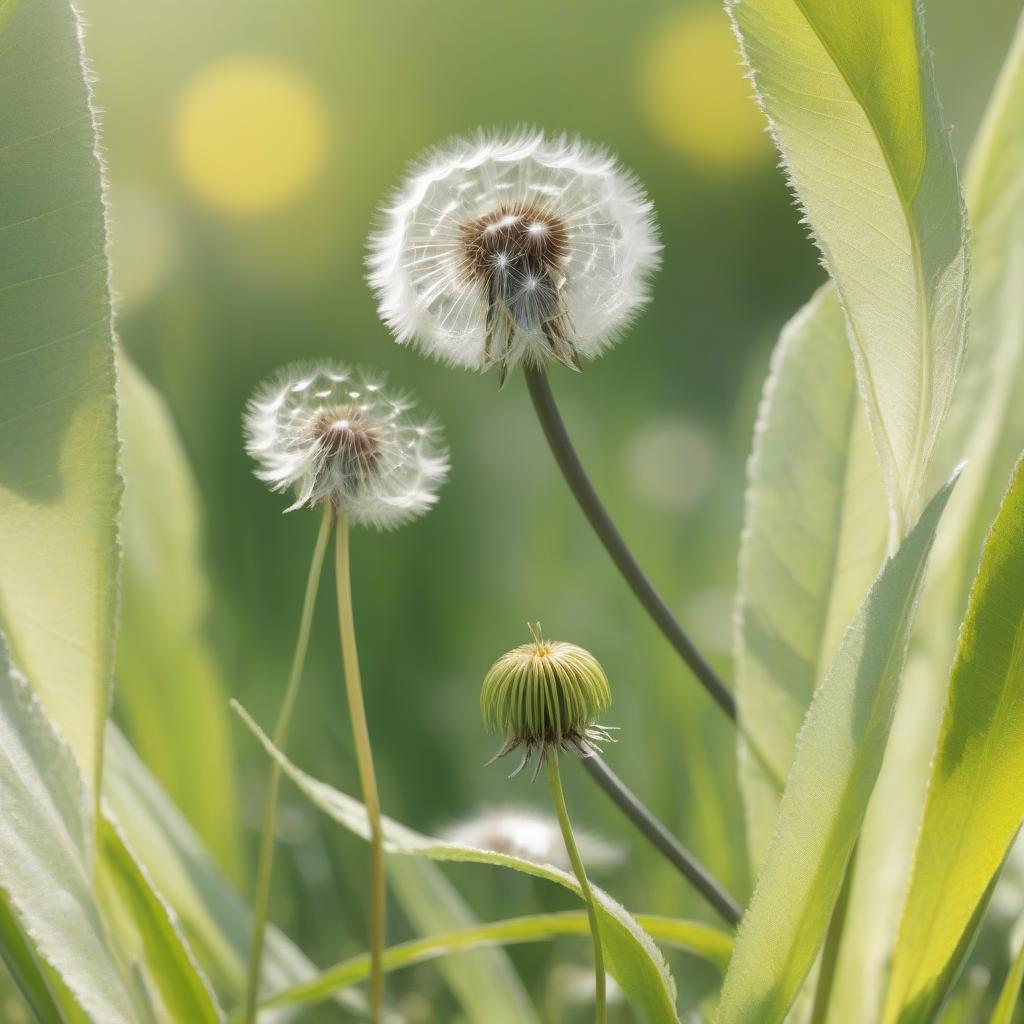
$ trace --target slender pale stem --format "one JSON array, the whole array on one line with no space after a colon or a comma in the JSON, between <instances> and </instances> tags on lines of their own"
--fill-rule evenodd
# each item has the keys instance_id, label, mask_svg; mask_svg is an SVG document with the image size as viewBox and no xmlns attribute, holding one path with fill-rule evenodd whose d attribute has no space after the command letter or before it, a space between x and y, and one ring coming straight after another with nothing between
<instances>
[{"instance_id":1,"label":"slender pale stem","mask_svg":"<svg viewBox=\"0 0 1024 1024\"><path fill-rule=\"evenodd\" d=\"M650 617L717 704L734 721L737 716L735 700L731 692L694 645L651 582L639 566L597 495L575 451L555 402L546 370L543 366L526 365L525 375L535 410L551 450L574 497L615 565Z\"/></svg>"},{"instance_id":2,"label":"slender pale stem","mask_svg":"<svg viewBox=\"0 0 1024 1024\"><path fill-rule=\"evenodd\" d=\"M682 845L611 769L598 753L583 759L585 769L629 820L668 861L692 884L726 922L735 927L741 917L741 911L737 903L724 887L699 860Z\"/></svg>"},{"instance_id":3,"label":"slender pale stem","mask_svg":"<svg viewBox=\"0 0 1024 1024\"><path fill-rule=\"evenodd\" d=\"M281 768L277 761L272 761L264 802L254 899L253 924L244 1019L247 1024L255 1021L274 855L277 807ZM311 561L304 596L297 639L285 692L273 734L274 747L284 750L302 675L322 568L333 521L333 508L325 503L324 510Z\"/></svg>"},{"instance_id":4,"label":"slender pale stem","mask_svg":"<svg viewBox=\"0 0 1024 1024\"><path fill-rule=\"evenodd\" d=\"M580 885L587 910L594 950L595 982L595 1024L606 1024L606 985L603 952L595 900L574 837L562 788L557 750L550 750L546 757L550 790L567 852L575 875Z\"/></svg>"},{"instance_id":5,"label":"slender pale stem","mask_svg":"<svg viewBox=\"0 0 1024 1024\"><path fill-rule=\"evenodd\" d=\"M856 846L847 863L838 897L831 916L821 956L810 1024L824 1024L828 1014L844 928L849 907L857 852Z\"/></svg>"},{"instance_id":6,"label":"slender pale stem","mask_svg":"<svg viewBox=\"0 0 1024 1024\"><path fill-rule=\"evenodd\" d=\"M340 634L346 689L352 725L354 744L364 803L367 811L370 834L371 860L370 899L370 1019L376 1024L381 1020L383 996L383 977L382 960L385 934L385 874L380 802L378 795L358 661L351 595L348 523L344 516L338 516L336 535L336 580Z\"/></svg>"}]
</instances>

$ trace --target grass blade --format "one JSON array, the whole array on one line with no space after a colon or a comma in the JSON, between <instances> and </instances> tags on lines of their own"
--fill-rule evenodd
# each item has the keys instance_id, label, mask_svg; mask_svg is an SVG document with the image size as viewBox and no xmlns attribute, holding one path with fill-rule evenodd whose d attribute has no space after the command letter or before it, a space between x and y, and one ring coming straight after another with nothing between
<instances>
[{"instance_id":1,"label":"grass blade","mask_svg":"<svg viewBox=\"0 0 1024 1024\"><path fill-rule=\"evenodd\" d=\"M953 669L910 886L894 954L884 1019L902 1024L929 1020L948 989L958 964L956 954L986 892L1024 818L1024 790L1019 783L1024 773L1024 462L1019 462L985 547L980 568L972 592Z\"/></svg>"},{"instance_id":2,"label":"grass blade","mask_svg":"<svg viewBox=\"0 0 1024 1024\"><path fill-rule=\"evenodd\" d=\"M651 1024L676 1023L675 987L666 963L649 937L623 907L601 890L592 886L601 920L600 930L608 968L637 1009ZM392 820L384 818L384 839L386 853L421 856L434 860L488 864L506 867L559 884L579 895L579 885L573 876L559 869L507 854L472 848L422 835ZM276 758L284 771L313 803L341 825L365 839L369 834L365 809L361 803L302 772L278 751L238 702L232 702L235 709L271 757Z\"/></svg>"},{"instance_id":3,"label":"grass blade","mask_svg":"<svg viewBox=\"0 0 1024 1024\"><path fill-rule=\"evenodd\" d=\"M384 970L391 971L470 950L477 950L495 945L548 940L563 935L589 936L589 927L586 912L567 912L526 916L433 935L401 944L384 951ZM636 919L654 940L702 957L723 971L731 949L731 938L719 929L697 922L641 915ZM340 989L364 981L369 972L369 958L361 955L334 966L310 981L278 993L264 1004L268 1007L309 1004L328 998Z\"/></svg>"},{"instance_id":4,"label":"grass blade","mask_svg":"<svg viewBox=\"0 0 1024 1024\"><path fill-rule=\"evenodd\" d=\"M771 842L751 903L741 925L723 991L718 1020L723 1024L738 1022L765 1024L783 1020L820 948L882 762L918 596L935 530L954 481L949 482L928 504L919 522L882 571L843 638L823 682L814 697L798 741L796 754L783 796L776 833Z\"/></svg>"}]
</instances>

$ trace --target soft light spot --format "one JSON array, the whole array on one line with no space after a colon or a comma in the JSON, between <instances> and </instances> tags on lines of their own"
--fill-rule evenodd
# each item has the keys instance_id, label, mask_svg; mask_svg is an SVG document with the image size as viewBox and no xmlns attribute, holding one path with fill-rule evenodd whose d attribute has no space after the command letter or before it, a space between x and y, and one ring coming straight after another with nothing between
<instances>
[{"instance_id":1,"label":"soft light spot","mask_svg":"<svg viewBox=\"0 0 1024 1024\"><path fill-rule=\"evenodd\" d=\"M675 10L652 27L639 70L640 100L650 125L663 142L690 161L711 171L736 170L759 164L771 156L771 146L764 129L764 119L751 97L752 87L744 77L738 54L738 45L730 29L728 18L719 5L690 7Z\"/></svg>"},{"instance_id":2,"label":"soft light spot","mask_svg":"<svg viewBox=\"0 0 1024 1024\"><path fill-rule=\"evenodd\" d=\"M731 588L719 586L710 586L697 592L685 603L685 619L695 638L703 649L725 652L731 651L734 597Z\"/></svg>"},{"instance_id":3,"label":"soft light spot","mask_svg":"<svg viewBox=\"0 0 1024 1024\"><path fill-rule=\"evenodd\" d=\"M113 284L119 310L123 312L141 305L160 289L172 272L179 259L180 249L173 218L155 195L139 188L114 184L110 192L110 232Z\"/></svg>"},{"instance_id":4,"label":"soft light spot","mask_svg":"<svg viewBox=\"0 0 1024 1024\"><path fill-rule=\"evenodd\" d=\"M307 190L323 168L329 130L327 112L315 87L298 72L280 62L266 58L247 57L220 60L200 72L187 87L180 101L175 130L176 153L183 177L196 194L213 207L235 214L259 214L283 207Z\"/></svg>"},{"instance_id":5,"label":"soft light spot","mask_svg":"<svg viewBox=\"0 0 1024 1024\"><path fill-rule=\"evenodd\" d=\"M666 417L652 421L629 441L624 452L626 473L637 495L655 507L667 510L682 510L694 507L707 497L717 477L718 453L714 438L705 427L698 422L681 417Z\"/></svg>"}]
</instances>

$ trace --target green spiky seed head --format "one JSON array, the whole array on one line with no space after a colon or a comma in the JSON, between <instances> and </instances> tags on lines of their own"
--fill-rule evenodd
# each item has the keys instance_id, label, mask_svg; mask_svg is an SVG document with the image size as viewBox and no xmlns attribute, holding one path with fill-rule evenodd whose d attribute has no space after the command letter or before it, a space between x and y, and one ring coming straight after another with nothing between
<instances>
[{"instance_id":1,"label":"green spiky seed head","mask_svg":"<svg viewBox=\"0 0 1024 1024\"><path fill-rule=\"evenodd\" d=\"M611 705L611 694L607 677L599 662L585 649L574 644L543 639L539 623L530 627L533 640L508 652L493 664L484 679L481 694L481 710L485 729L505 735L505 743L492 761L520 748L524 749L523 760L512 774L516 775L524 768L535 751L539 752L537 771L551 749L560 749L585 757L599 749L598 744L611 739L607 729L597 723L598 716Z\"/></svg>"}]
</instances>

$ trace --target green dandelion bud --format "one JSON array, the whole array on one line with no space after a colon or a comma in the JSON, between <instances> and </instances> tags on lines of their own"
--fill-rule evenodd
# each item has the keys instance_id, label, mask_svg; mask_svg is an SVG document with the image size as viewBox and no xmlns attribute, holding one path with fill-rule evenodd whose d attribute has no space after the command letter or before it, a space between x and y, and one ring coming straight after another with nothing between
<instances>
[{"instance_id":1,"label":"green dandelion bud","mask_svg":"<svg viewBox=\"0 0 1024 1024\"><path fill-rule=\"evenodd\" d=\"M504 744L489 764L517 749L523 748L522 760L510 777L518 775L528 763L535 751L539 753L534 778L551 749L562 750L586 757L600 750L600 743L612 740L609 729L598 724L597 718L611 703L610 687L602 666L588 651L574 644L546 640L542 637L540 624L529 626L534 640L507 653L493 663L484 680L481 695L481 710L485 729L506 736Z\"/></svg>"}]
</instances>

